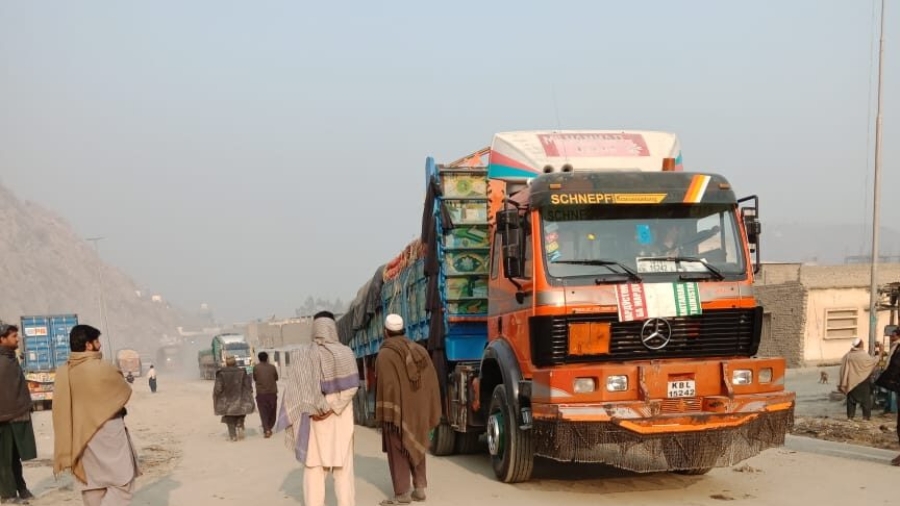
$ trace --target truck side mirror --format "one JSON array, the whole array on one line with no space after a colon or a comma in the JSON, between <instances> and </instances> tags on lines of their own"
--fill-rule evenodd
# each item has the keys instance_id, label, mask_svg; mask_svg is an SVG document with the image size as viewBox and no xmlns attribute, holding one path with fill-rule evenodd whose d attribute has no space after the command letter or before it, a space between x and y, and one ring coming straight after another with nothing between
<instances>
[{"instance_id":1,"label":"truck side mirror","mask_svg":"<svg viewBox=\"0 0 900 506\"><path fill-rule=\"evenodd\" d=\"M745 219L745 226L747 231L748 241L753 244L757 244L759 241L759 237L761 234L761 224L755 216L746 216Z\"/></svg>"},{"instance_id":2,"label":"truck side mirror","mask_svg":"<svg viewBox=\"0 0 900 506\"><path fill-rule=\"evenodd\" d=\"M523 276L524 272L524 258L522 254L522 239L520 216L517 209L506 209L497 212L497 226L500 233L502 244L502 254L504 273L507 278L518 278Z\"/></svg>"},{"instance_id":3,"label":"truck side mirror","mask_svg":"<svg viewBox=\"0 0 900 506\"><path fill-rule=\"evenodd\" d=\"M753 203L740 208L741 219L744 227L749 245L750 252L753 257L754 265L753 273L758 273L761 268L760 243L760 237L762 229L758 216L759 200L756 195L747 197L738 200L739 205L745 202L751 202Z\"/></svg>"},{"instance_id":4,"label":"truck side mirror","mask_svg":"<svg viewBox=\"0 0 900 506\"><path fill-rule=\"evenodd\" d=\"M522 261L521 248L519 244L504 244L503 251L503 263L505 275L509 278L520 278L524 276L524 266Z\"/></svg>"},{"instance_id":5,"label":"truck side mirror","mask_svg":"<svg viewBox=\"0 0 900 506\"><path fill-rule=\"evenodd\" d=\"M518 211L519 210L513 209L512 209L498 211L496 215L498 230L503 231L520 228L520 219Z\"/></svg>"}]
</instances>

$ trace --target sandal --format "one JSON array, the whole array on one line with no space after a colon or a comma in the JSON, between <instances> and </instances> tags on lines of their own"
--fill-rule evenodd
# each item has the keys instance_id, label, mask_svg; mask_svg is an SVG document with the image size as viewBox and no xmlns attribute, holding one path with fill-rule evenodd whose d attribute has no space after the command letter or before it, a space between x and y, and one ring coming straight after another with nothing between
<instances>
[{"instance_id":1,"label":"sandal","mask_svg":"<svg viewBox=\"0 0 900 506\"><path fill-rule=\"evenodd\" d=\"M411 499L409 495L403 496L395 496L392 498L382 500L379 504L381 506L387 506L408 505L411 503Z\"/></svg>"}]
</instances>

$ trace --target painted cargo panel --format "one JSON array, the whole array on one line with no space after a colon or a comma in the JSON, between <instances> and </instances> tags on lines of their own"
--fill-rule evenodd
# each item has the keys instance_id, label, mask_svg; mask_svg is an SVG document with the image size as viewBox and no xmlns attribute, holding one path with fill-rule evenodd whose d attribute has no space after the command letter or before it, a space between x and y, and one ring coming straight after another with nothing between
<instances>
[{"instance_id":1,"label":"painted cargo panel","mask_svg":"<svg viewBox=\"0 0 900 506\"><path fill-rule=\"evenodd\" d=\"M67 315L53 315L23 316L20 321L21 325L23 357L23 369L27 372L37 372L52 371L67 360L70 352L69 341L69 334L73 326L77 325L77 315L69 314Z\"/></svg>"},{"instance_id":2,"label":"painted cargo panel","mask_svg":"<svg viewBox=\"0 0 900 506\"><path fill-rule=\"evenodd\" d=\"M641 131L586 130L582 131L527 131L505 132L495 134L490 148L488 173L490 178L518 182L530 179L543 172L562 172L565 165L569 165L573 171L612 171L619 170L662 171L664 158L674 158L673 170L682 170L682 164L680 143L676 135L668 132Z\"/></svg>"}]
</instances>

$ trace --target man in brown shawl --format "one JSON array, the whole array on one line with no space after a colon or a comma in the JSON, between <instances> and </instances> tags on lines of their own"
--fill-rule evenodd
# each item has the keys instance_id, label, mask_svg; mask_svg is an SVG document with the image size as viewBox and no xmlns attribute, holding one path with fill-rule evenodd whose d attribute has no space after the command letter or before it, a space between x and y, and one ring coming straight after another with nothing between
<instances>
[{"instance_id":1,"label":"man in brown shawl","mask_svg":"<svg viewBox=\"0 0 900 506\"><path fill-rule=\"evenodd\" d=\"M18 328L14 325L0 324L0 400L0 503L23 503L34 496L27 488L23 475L22 461L36 459L36 446L30 413L32 402L25 378L16 356L19 343Z\"/></svg>"},{"instance_id":2,"label":"man in brown shawl","mask_svg":"<svg viewBox=\"0 0 900 506\"><path fill-rule=\"evenodd\" d=\"M381 501L381 506L388 506L425 500L426 476L426 452L429 446L429 432L440 423L441 412L439 386L436 371L427 351L406 336L402 317L396 314L389 314L384 321L384 341L376 359L376 421L382 427L383 449L387 454L395 497ZM410 477L411 473L414 490L410 490Z\"/></svg>"},{"instance_id":3,"label":"man in brown shawl","mask_svg":"<svg viewBox=\"0 0 900 506\"><path fill-rule=\"evenodd\" d=\"M255 408L252 386L252 381L250 376L243 367L238 367L234 356L227 356L226 361L226 367L216 372L213 395L215 415L221 416L221 422L226 424L230 441L244 440L245 419L246 415L254 412Z\"/></svg>"},{"instance_id":4,"label":"man in brown shawl","mask_svg":"<svg viewBox=\"0 0 900 506\"><path fill-rule=\"evenodd\" d=\"M855 417L857 403L861 405L864 420L870 420L873 399L870 378L878 362L878 358L870 355L864 349L862 339L857 337L853 340L851 349L842 359L838 389L847 396L847 415L849 421Z\"/></svg>"},{"instance_id":5,"label":"man in brown shawl","mask_svg":"<svg viewBox=\"0 0 900 506\"><path fill-rule=\"evenodd\" d=\"M52 414L54 434L54 475L70 468L78 483L82 484L82 501L87 506L126 506L131 503L135 480L139 473L136 453L124 422L127 413L125 407L133 392L122 374L113 364L102 359L99 330L89 325L76 325L70 332L70 356L67 362L57 369L54 388L54 404Z\"/></svg>"}]
</instances>

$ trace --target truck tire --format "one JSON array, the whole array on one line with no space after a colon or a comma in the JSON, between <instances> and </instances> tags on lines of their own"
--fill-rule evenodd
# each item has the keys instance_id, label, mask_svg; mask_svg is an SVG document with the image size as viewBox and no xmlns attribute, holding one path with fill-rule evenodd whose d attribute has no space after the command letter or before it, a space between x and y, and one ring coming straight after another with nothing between
<instances>
[{"instance_id":1,"label":"truck tire","mask_svg":"<svg viewBox=\"0 0 900 506\"><path fill-rule=\"evenodd\" d=\"M455 450L456 454L472 454L478 452L481 448L480 439L481 432L472 432L456 433Z\"/></svg>"},{"instance_id":2,"label":"truck tire","mask_svg":"<svg viewBox=\"0 0 900 506\"><path fill-rule=\"evenodd\" d=\"M514 483L528 481L532 474L534 462L534 452L531 432L519 428L514 406L508 400L505 386L501 384L496 386L493 392L488 413L487 440L493 468L497 479L505 483Z\"/></svg>"},{"instance_id":3,"label":"truck tire","mask_svg":"<svg viewBox=\"0 0 900 506\"><path fill-rule=\"evenodd\" d=\"M434 428L431 434L431 451L434 456L443 456L452 455L455 449L456 431L447 423L442 421L438 426Z\"/></svg>"}]
</instances>

